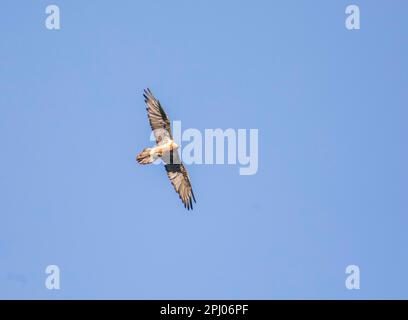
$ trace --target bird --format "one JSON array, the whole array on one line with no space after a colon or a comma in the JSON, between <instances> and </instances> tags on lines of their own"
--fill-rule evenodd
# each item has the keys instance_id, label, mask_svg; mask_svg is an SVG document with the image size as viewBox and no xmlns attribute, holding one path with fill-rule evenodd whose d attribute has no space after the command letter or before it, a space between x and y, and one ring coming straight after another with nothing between
<instances>
[{"instance_id":1,"label":"bird","mask_svg":"<svg viewBox=\"0 0 408 320\"><path fill-rule=\"evenodd\" d=\"M161 106L160 101L156 99L150 89L144 89L143 95L145 100L148 119L156 141L156 146L150 148L146 148L136 156L136 159L139 164L144 165L150 164L160 158L163 162L167 175L175 190L178 194L185 208L189 210L193 208L193 201L196 203L195 195L194 195L189 175L180 158L178 152L179 146L173 139L171 131L170 121L167 115Z\"/></svg>"}]
</instances>

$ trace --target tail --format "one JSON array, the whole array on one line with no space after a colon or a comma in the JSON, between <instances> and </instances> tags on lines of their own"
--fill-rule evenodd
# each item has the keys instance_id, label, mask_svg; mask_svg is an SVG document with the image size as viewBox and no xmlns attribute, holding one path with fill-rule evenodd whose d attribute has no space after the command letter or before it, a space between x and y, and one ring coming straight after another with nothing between
<instances>
[{"instance_id":1,"label":"tail","mask_svg":"<svg viewBox=\"0 0 408 320\"><path fill-rule=\"evenodd\" d=\"M136 160L137 160L139 164L143 164L143 165L152 163L153 161L154 163L154 158L150 153L151 149L149 148L145 148L141 153L137 155Z\"/></svg>"}]
</instances>

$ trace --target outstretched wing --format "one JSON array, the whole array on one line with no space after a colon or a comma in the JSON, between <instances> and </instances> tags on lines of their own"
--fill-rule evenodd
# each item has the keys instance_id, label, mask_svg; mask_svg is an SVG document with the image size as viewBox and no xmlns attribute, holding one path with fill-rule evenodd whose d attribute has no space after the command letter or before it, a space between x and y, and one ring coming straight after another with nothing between
<instances>
[{"instance_id":1,"label":"outstretched wing","mask_svg":"<svg viewBox=\"0 0 408 320\"><path fill-rule=\"evenodd\" d=\"M146 108L151 128L155 136L156 142L158 144L165 143L167 140L172 139L172 135L171 131L170 122L159 101L153 95L150 89L145 89L143 95L145 99L147 106Z\"/></svg>"},{"instance_id":2,"label":"outstretched wing","mask_svg":"<svg viewBox=\"0 0 408 320\"><path fill-rule=\"evenodd\" d=\"M192 201L196 202L194 194L192 188L190 179L187 171L184 166L181 162L178 155L178 151L171 151L170 156L170 161L166 161L165 167L168 176L175 190L178 194L184 205L188 210L193 209Z\"/></svg>"}]
</instances>

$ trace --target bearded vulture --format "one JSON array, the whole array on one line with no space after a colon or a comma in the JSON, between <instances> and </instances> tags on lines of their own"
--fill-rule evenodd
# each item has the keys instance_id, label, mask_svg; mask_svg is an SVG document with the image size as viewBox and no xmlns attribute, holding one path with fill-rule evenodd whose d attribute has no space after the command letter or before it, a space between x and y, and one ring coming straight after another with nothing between
<instances>
[{"instance_id":1,"label":"bearded vulture","mask_svg":"<svg viewBox=\"0 0 408 320\"><path fill-rule=\"evenodd\" d=\"M178 150L179 146L173 141L169 119L163 109L159 101L153 95L150 89L145 89L143 95L145 99L147 113L151 128L155 137L156 142L156 146L144 149L136 158L138 163L143 165L152 163L159 158L163 160L167 174L175 190L178 194L184 205L188 210L193 209L192 201L196 202L192 188L190 178L187 171L179 158Z\"/></svg>"}]
</instances>

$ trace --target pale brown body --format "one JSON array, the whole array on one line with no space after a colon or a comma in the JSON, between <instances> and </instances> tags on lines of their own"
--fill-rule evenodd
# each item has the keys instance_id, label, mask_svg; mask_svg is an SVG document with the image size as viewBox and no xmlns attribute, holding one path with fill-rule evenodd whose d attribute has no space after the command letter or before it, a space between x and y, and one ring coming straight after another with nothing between
<instances>
[{"instance_id":1,"label":"pale brown body","mask_svg":"<svg viewBox=\"0 0 408 320\"><path fill-rule=\"evenodd\" d=\"M169 153L178 149L180 147L172 140L170 140L165 143L161 144L160 144L154 147L145 149L139 154L138 155L136 159L141 164L149 164L153 162L157 159L163 157L164 154Z\"/></svg>"}]
</instances>

